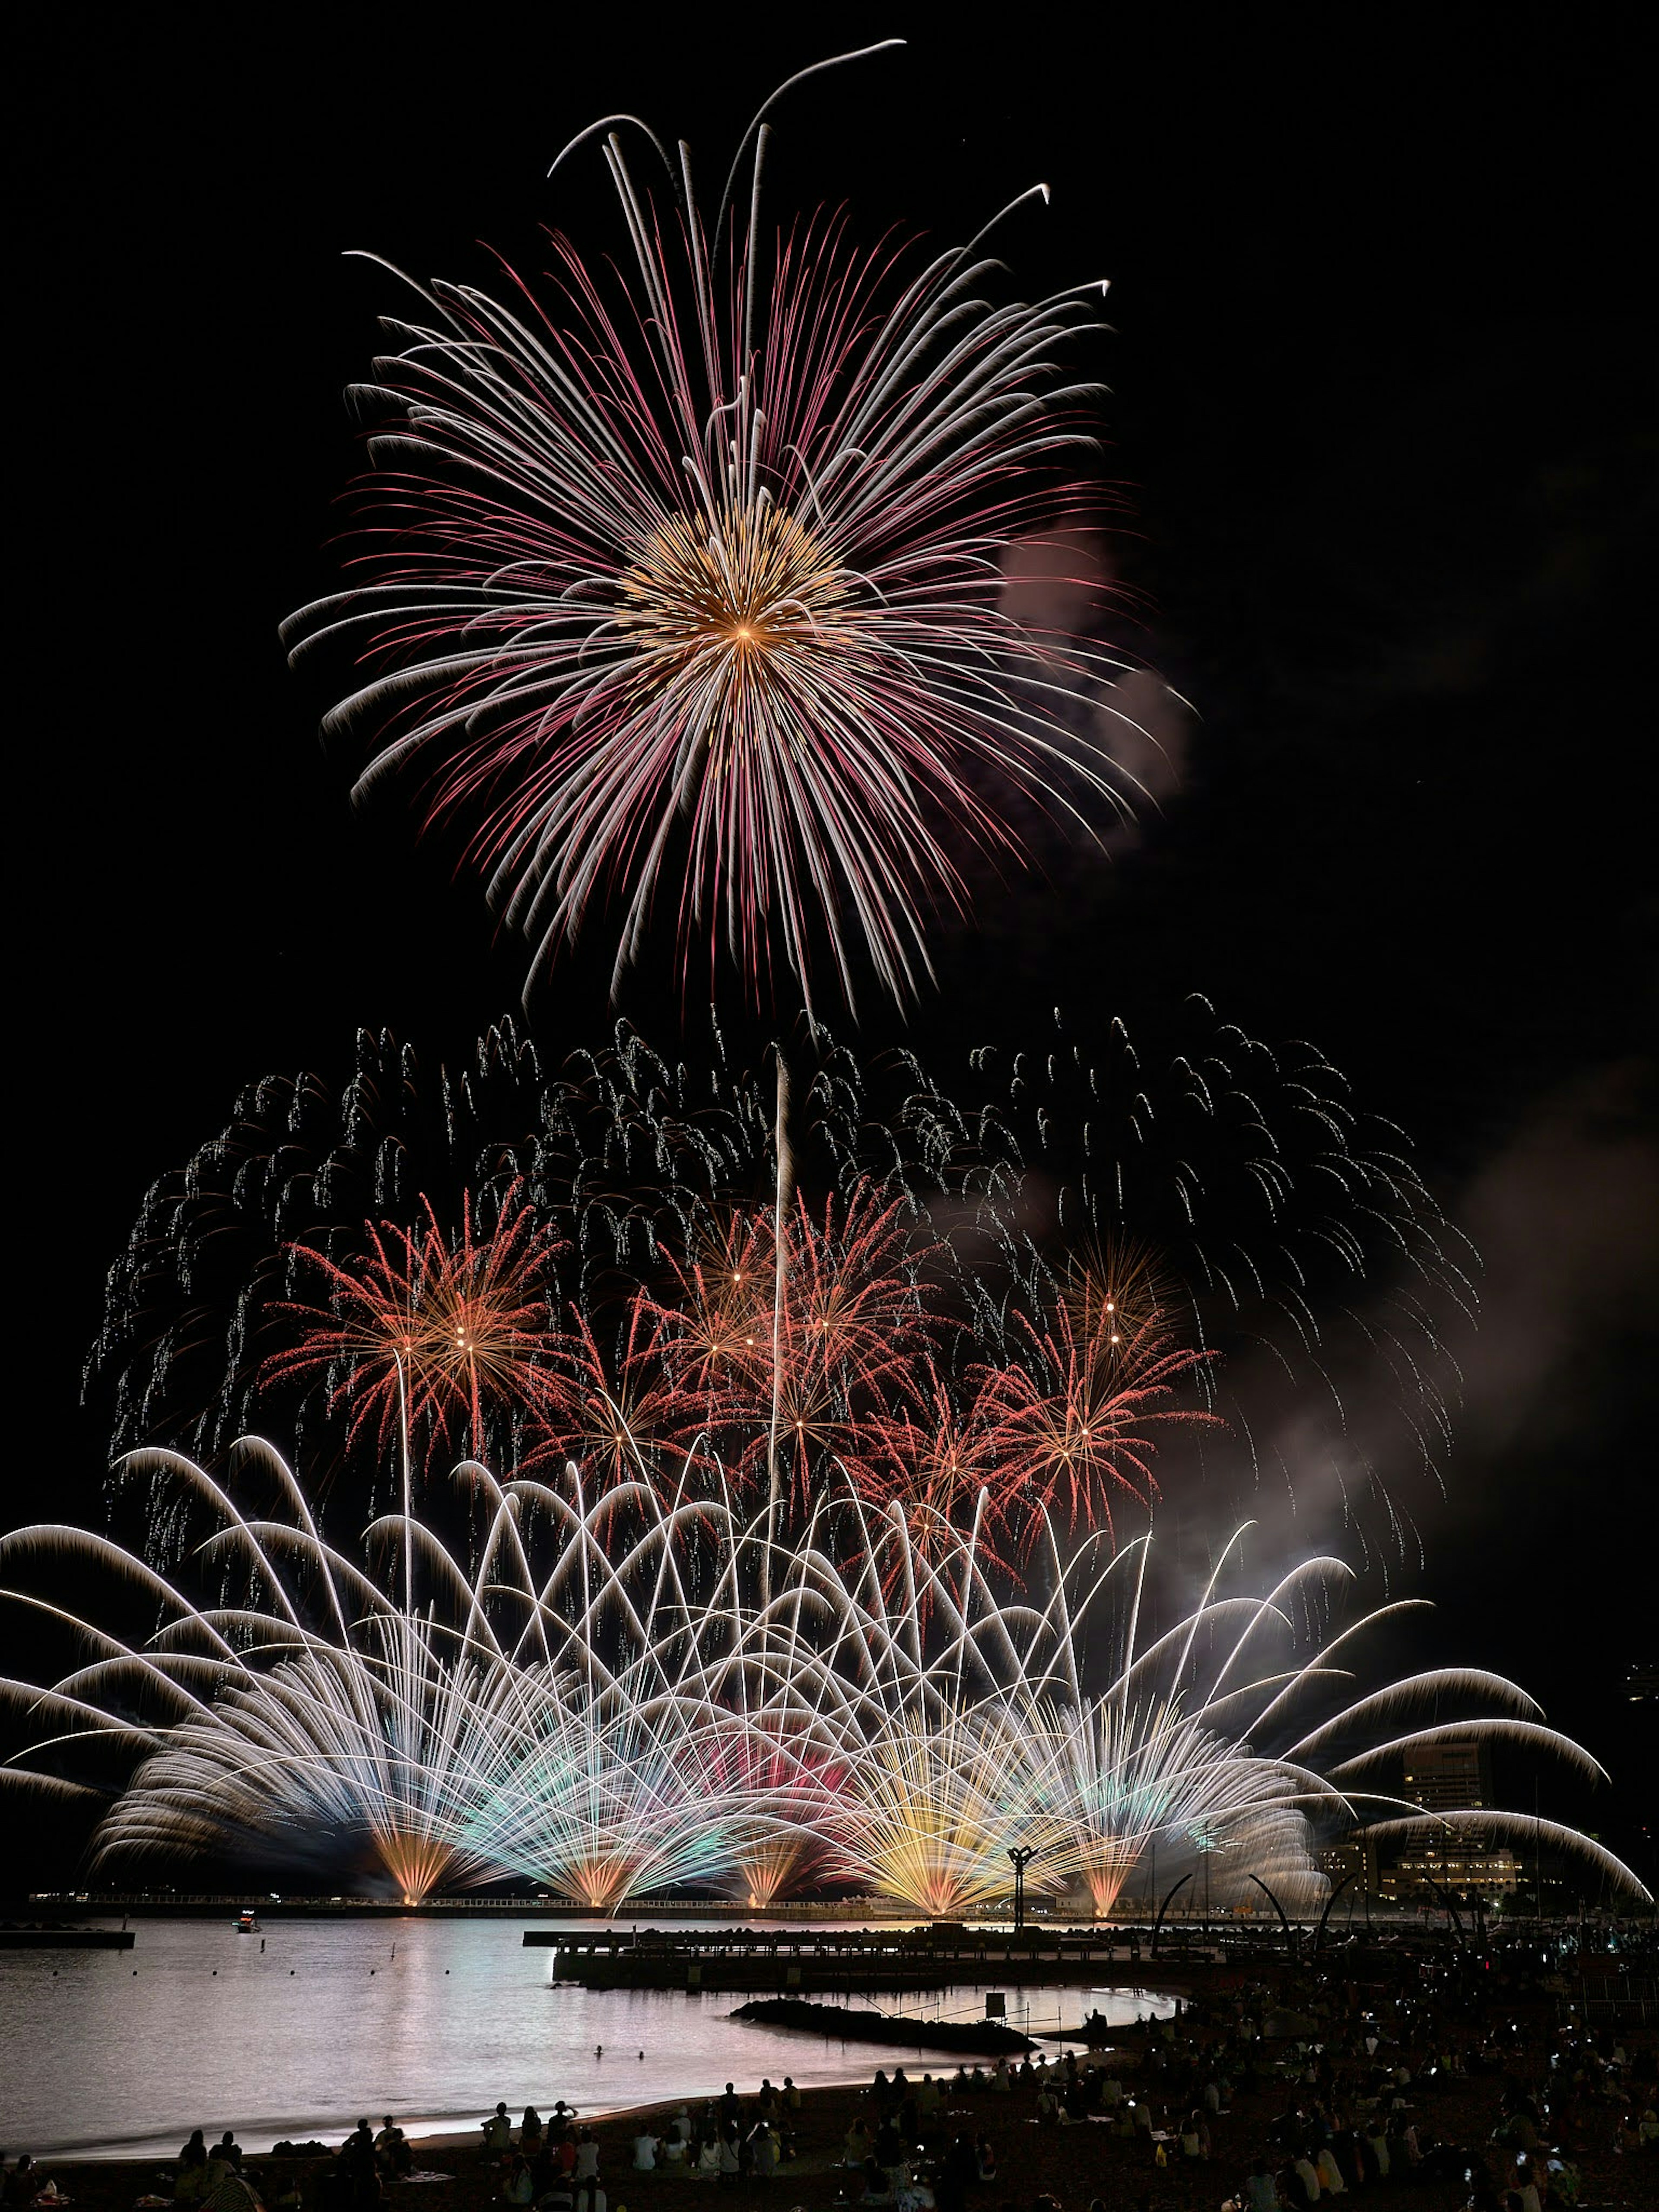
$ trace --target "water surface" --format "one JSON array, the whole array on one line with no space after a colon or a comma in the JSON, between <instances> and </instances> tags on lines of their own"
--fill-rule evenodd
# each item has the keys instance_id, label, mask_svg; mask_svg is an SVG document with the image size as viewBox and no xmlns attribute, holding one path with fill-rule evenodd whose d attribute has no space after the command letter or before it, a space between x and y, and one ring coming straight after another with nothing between
<instances>
[{"instance_id":1,"label":"water surface","mask_svg":"<svg viewBox=\"0 0 1659 2212\"><path fill-rule=\"evenodd\" d=\"M729 2078L743 2091L788 2074L803 2087L848 2081L911 2057L954 2070L957 2057L830 2040L730 2019L741 1994L588 1990L550 1982L552 1952L522 1948L525 1928L592 1930L593 1923L491 1917L488 1923L447 1918L283 1920L250 1937L216 1921L139 1919L133 1952L0 1951L0 2141L10 2155L171 2156L196 2125L216 2136L228 2124L248 2151L284 2137L341 2139L359 2117L394 2113L410 2133L467 2127L503 2099L516 2113L532 2102L545 2114L558 2096L588 2113L718 2094ZM1116 2024L1171 2008L1167 1996L1003 1984L1010 2024L1037 2030L1077 2021L1093 2005ZM955 2018L983 2017L984 1990L963 1987L853 2000L882 2010Z\"/></svg>"}]
</instances>

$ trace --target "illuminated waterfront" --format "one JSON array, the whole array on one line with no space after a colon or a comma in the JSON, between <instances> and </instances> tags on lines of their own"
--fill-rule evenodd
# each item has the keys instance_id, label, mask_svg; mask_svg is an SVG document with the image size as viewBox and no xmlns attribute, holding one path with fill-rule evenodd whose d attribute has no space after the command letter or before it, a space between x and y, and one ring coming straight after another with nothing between
<instances>
[{"instance_id":1,"label":"illuminated waterfront","mask_svg":"<svg viewBox=\"0 0 1659 2212\"><path fill-rule=\"evenodd\" d=\"M522 1948L523 1931L565 1923L501 1915L486 1923L447 1919L271 1921L258 1937L238 1936L226 1921L139 1920L131 1953L0 1952L0 2045L8 2054L4 2136L40 2145L39 2155L171 2156L194 2125L234 2126L246 2149L263 2149L282 2137L340 2139L362 2112L395 2112L410 2133L470 2128L500 2099L545 2110L561 2095L586 2114L641 2103L718 2094L728 2078L749 2084L788 2074L803 2087L846 2081L910 2057L903 2049L842 2045L731 2019L736 1995L593 1990L550 1984L550 1953ZM1116 2021L1170 2008L1170 2000L1130 1990L1105 1994L1009 1985L1010 2024L1039 2029L1075 2021L1092 2004ZM967 2018L984 2015L983 1990L968 1985L937 1994L876 1998L882 2009ZM933 2070L955 2070L954 2056L937 2057Z\"/></svg>"}]
</instances>

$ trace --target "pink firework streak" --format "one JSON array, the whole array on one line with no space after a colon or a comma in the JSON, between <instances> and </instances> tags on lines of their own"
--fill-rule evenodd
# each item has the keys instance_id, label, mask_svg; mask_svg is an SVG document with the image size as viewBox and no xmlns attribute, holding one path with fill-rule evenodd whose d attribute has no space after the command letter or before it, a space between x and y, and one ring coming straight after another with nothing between
<instances>
[{"instance_id":1,"label":"pink firework streak","mask_svg":"<svg viewBox=\"0 0 1659 2212\"><path fill-rule=\"evenodd\" d=\"M761 125L748 224L704 226L686 166L658 146L676 204L667 214L634 179L614 131L603 149L630 236L632 266L589 263L561 235L539 286L506 271L505 297L436 282L365 390L384 420L369 441L368 520L355 587L299 611L284 629L295 654L342 638L358 653L361 680L324 724L368 738L359 793L410 773L428 822L459 818L497 912L530 943L532 982L601 910L620 915L612 988L640 950L660 891L677 904L680 975L705 937L712 974L723 943L761 1000L785 966L811 1006L811 954L823 944L849 1006L859 947L883 988L904 1001L931 972L924 932L935 912L967 912L966 851L1017 864L1024 850L1015 817L1033 808L1085 830L1126 806L1132 785L1097 733L1116 719L1109 686L1124 665L1087 641L1020 625L1000 604L1006 550L1060 531L1093 502L1063 475L1065 455L1085 444L1089 386L1060 383L1056 354L1090 316L1079 288L1034 304L993 305L984 295L998 267L975 240L927 260L909 250L855 251L842 216L820 214L775 237L758 226Z\"/></svg>"}]
</instances>

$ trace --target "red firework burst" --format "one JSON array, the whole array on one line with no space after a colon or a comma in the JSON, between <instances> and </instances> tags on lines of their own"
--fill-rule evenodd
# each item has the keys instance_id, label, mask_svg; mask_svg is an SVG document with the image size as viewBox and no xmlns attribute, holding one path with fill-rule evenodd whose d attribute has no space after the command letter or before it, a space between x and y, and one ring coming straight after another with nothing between
<instances>
[{"instance_id":1,"label":"red firework burst","mask_svg":"<svg viewBox=\"0 0 1659 2212\"><path fill-rule=\"evenodd\" d=\"M319 1281L327 1303L287 1304L280 1310L303 1328L299 1340L266 1360L263 1378L270 1384L327 1378L332 1394L350 1405L348 1447L372 1431L386 1446L404 1430L453 1445L459 1435L474 1457L484 1452L488 1415L496 1409L526 1413L540 1424L563 1424L572 1392L550 1323L549 1275L560 1245L533 1207L519 1205L516 1182L501 1200L488 1233L477 1230L471 1194L464 1195L459 1236L447 1233L423 1195L424 1222L411 1228L388 1223L365 1225L364 1251L346 1262L304 1244L292 1247L295 1259Z\"/></svg>"},{"instance_id":2,"label":"red firework burst","mask_svg":"<svg viewBox=\"0 0 1659 2212\"><path fill-rule=\"evenodd\" d=\"M996 1487L999 1462L993 1431L978 1401L961 1408L936 1379L927 1404L865 1424L857 1452L842 1462L861 1499L884 1514L897 1505L906 1520L912 1557L933 1565L960 1547L961 1533L973 1522L981 1490L991 1495ZM988 1526L981 1521L979 1554L990 1566L1012 1572L1012 1563L999 1550L1000 1528L994 1516ZM883 1577L884 1590L890 1597L906 1570L902 1548L890 1546ZM927 1592L919 1601L927 1610Z\"/></svg>"},{"instance_id":3,"label":"red firework burst","mask_svg":"<svg viewBox=\"0 0 1659 2212\"><path fill-rule=\"evenodd\" d=\"M855 1464L882 1425L924 1404L943 1320L926 1305L917 1277L930 1252L918 1243L909 1208L865 1184L843 1202L829 1198L818 1213L798 1196L781 1255L771 1212L732 1218L719 1243L677 1273L678 1296L652 1305L652 1358L659 1364L672 1395L673 1430L681 1449L717 1456L727 1474L745 1488L760 1480L776 1455L803 1496L813 1462L827 1454Z\"/></svg>"},{"instance_id":4,"label":"red firework burst","mask_svg":"<svg viewBox=\"0 0 1659 2212\"><path fill-rule=\"evenodd\" d=\"M1155 1446L1148 1431L1172 1425L1223 1425L1213 1414L1170 1403L1180 1383L1205 1367L1209 1355L1176 1343L1155 1312L1133 1330L1121 1324L1115 1300L1087 1292L1059 1302L1043 1325L1018 1316L1019 1354L1005 1364L981 1370L974 1416L992 1468L990 1510L994 1522L1029 1547L1044 1511L1075 1529L1101 1526L1110 1533L1115 1496L1149 1504L1158 1488L1152 1465Z\"/></svg>"}]
</instances>

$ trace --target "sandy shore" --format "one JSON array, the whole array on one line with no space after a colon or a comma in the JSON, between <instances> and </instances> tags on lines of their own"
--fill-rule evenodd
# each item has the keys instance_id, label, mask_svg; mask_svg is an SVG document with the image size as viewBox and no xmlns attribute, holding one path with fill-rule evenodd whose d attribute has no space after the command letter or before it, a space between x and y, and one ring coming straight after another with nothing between
<instances>
[{"instance_id":1,"label":"sandy shore","mask_svg":"<svg viewBox=\"0 0 1659 2212\"><path fill-rule=\"evenodd\" d=\"M999 2212L1050 2195L1065 2212L1082 2212L1097 2197L1110 2209L1149 2206L1152 2212L1214 2212L1241 2182L1285 2096L1271 2084L1236 2094L1232 2112L1212 2122L1213 2155L1208 2163L1158 2166L1140 2143L1119 2141L1103 2124L1063 2129L1037 2124L1030 2091L951 2097L933 2133L986 2135L997 2153L999 2177L969 2193L969 2212ZM856 2112L872 2118L867 2087L809 2091L795 2121L795 2154L769 2183L744 2181L718 2193L769 2203L781 2212L831 2212L853 2185L841 2161L842 2139ZM477 2133L418 2138L416 2166L441 2171L444 2180L387 2187L386 2212L487 2212L501 2205L500 2169L484 2155ZM661 2132L676 2108L672 2103L641 2107L593 2121L611 2212L662 2212L716 2185L678 2174L633 2172L630 2145L643 2115ZM1599 2106L1589 2111L1572 2148L1583 2178L1583 2204L1659 2205L1659 2160L1616 2154L1616 2112ZM139 2197L170 2185L149 2161L51 2162L58 2184L86 2212L127 2212ZM1416 2113L1425 2135L1478 2147L1486 2143L1498 2119L1502 2081L1489 2075L1451 2084ZM252 2157L247 2170L269 2205L296 2185L309 2212L319 2161ZM1468 2195L1463 2185L1395 2179L1361 2193L1398 2199L1403 2212L1457 2212ZM1115 2047L1114 2063L1133 2095L1139 2055L1131 2037ZM759 2084L740 2081L738 2088L747 2101ZM873 2067L890 2056L873 2052Z\"/></svg>"}]
</instances>

